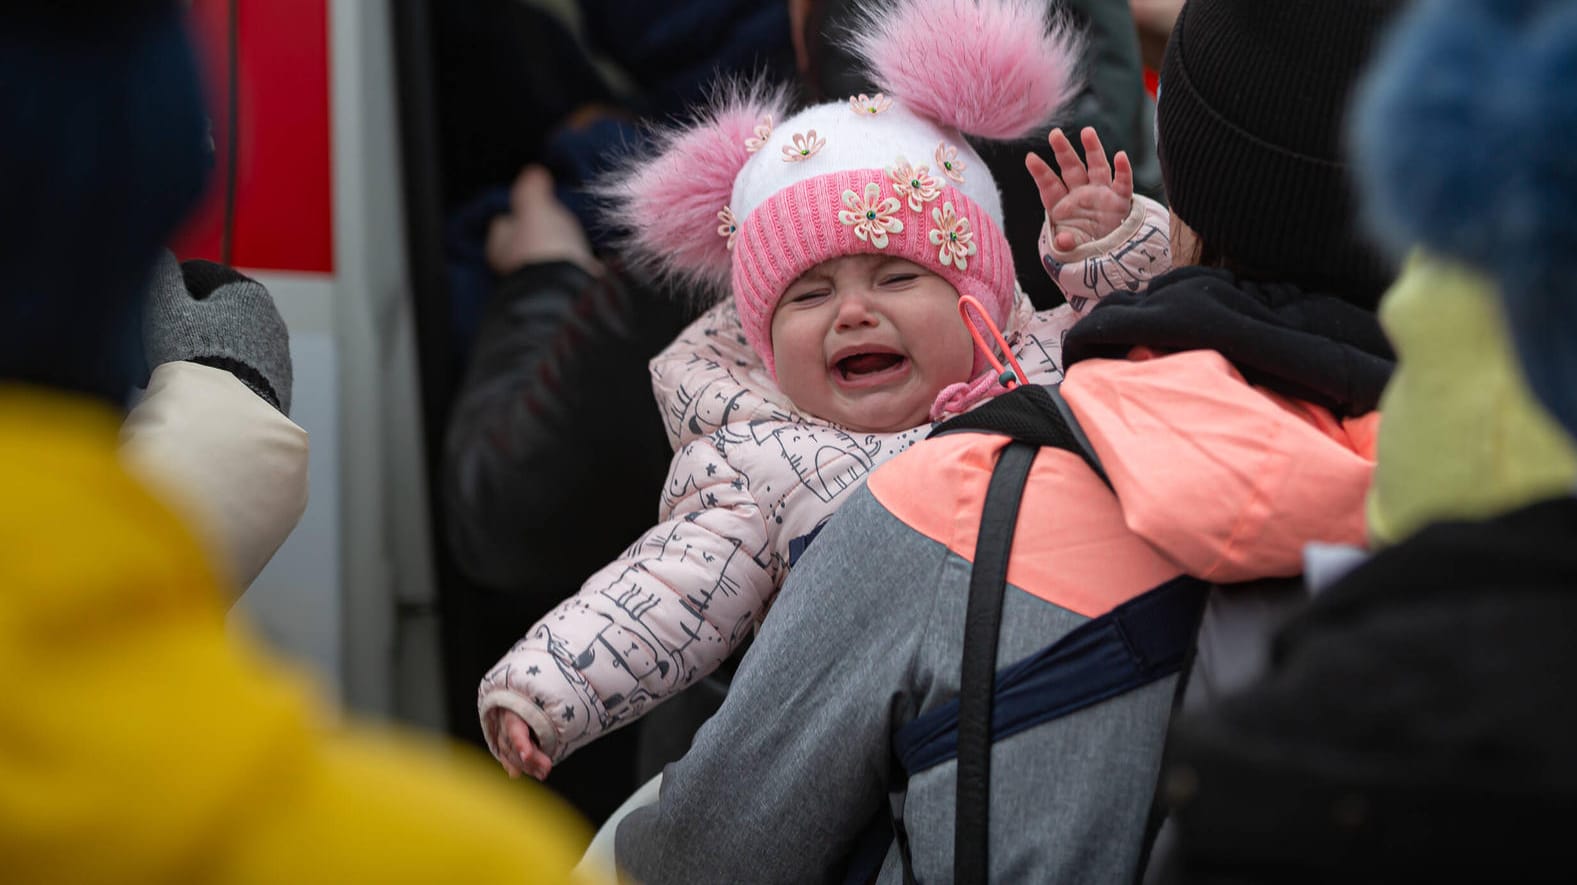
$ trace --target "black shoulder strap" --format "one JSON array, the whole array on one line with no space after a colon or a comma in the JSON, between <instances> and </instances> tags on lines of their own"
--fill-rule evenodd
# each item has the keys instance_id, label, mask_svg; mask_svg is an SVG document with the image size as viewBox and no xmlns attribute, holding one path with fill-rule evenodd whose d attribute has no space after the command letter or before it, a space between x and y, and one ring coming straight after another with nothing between
<instances>
[{"instance_id":1,"label":"black shoulder strap","mask_svg":"<svg viewBox=\"0 0 1577 885\"><path fill-rule=\"evenodd\" d=\"M992 708L996 656L1009 559L1022 493L1039 447L1059 448L1079 455L1103 481L1109 482L1089 442L1055 388L1027 384L938 426L930 436L961 432L989 432L1009 436L1015 441L1004 449L993 472L983 508L971 578L961 669L954 846L954 881L959 884L988 882L989 794ZM913 881L905 852L905 881Z\"/></svg>"},{"instance_id":2,"label":"black shoulder strap","mask_svg":"<svg viewBox=\"0 0 1577 885\"><path fill-rule=\"evenodd\" d=\"M960 432L984 432L1000 434L1037 446L1059 448L1080 456L1107 486L1111 484L1091 444L1057 386L1026 385L1015 389L975 409L940 424L928 435L933 437Z\"/></svg>"},{"instance_id":3,"label":"black shoulder strap","mask_svg":"<svg viewBox=\"0 0 1577 885\"><path fill-rule=\"evenodd\" d=\"M988 882L989 795L995 668L1009 561L1022 495L1033 462L1041 447L1058 448L1080 456L1103 481L1111 485L1091 445L1056 388L1025 385L936 427L930 437L959 432L986 432L1010 436L1013 440L1001 453L987 489L972 568L962 655L958 726L954 855L954 882L963 885ZM894 805L893 816L906 883L915 883L911 859L904 837L901 807Z\"/></svg>"},{"instance_id":4,"label":"black shoulder strap","mask_svg":"<svg viewBox=\"0 0 1577 885\"><path fill-rule=\"evenodd\" d=\"M999 632L1011 549L1023 490L1039 447L1017 440L1004 449L995 468L985 498L972 569L962 654L954 842L954 882L963 885L988 882L988 825L992 708Z\"/></svg>"}]
</instances>

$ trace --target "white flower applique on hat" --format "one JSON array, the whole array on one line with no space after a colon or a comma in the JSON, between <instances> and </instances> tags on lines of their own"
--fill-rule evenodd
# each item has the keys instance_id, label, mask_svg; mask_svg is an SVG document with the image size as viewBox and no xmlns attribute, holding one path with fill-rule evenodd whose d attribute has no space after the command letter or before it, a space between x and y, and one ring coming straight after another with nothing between
<instances>
[{"instance_id":1,"label":"white flower applique on hat","mask_svg":"<svg viewBox=\"0 0 1577 885\"><path fill-rule=\"evenodd\" d=\"M938 260L943 267L954 266L961 271L967 270L968 258L977 253L977 246L973 240L973 231L968 218L957 216L952 202L944 202L942 208L932 208L932 219L937 226L929 231L929 242L939 246Z\"/></svg>"},{"instance_id":2,"label":"white flower applique on hat","mask_svg":"<svg viewBox=\"0 0 1577 885\"><path fill-rule=\"evenodd\" d=\"M826 145L826 139L818 136L816 130L810 130L806 133L795 133L792 137L792 145L786 145L782 147L783 158L784 162L802 162L819 152Z\"/></svg>"},{"instance_id":3,"label":"white flower applique on hat","mask_svg":"<svg viewBox=\"0 0 1577 885\"><path fill-rule=\"evenodd\" d=\"M849 99L850 107L853 112L862 116L870 116L879 115L893 106L893 101L882 93L878 92L873 97L862 93Z\"/></svg>"},{"instance_id":4,"label":"white flower applique on hat","mask_svg":"<svg viewBox=\"0 0 1577 885\"><path fill-rule=\"evenodd\" d=\"M894 216L902 206L896 197L882 198L880 185L876 181L865 185L863 198L851 190L845 190L842 195L843 204L848 208L839 212L839 219L843 224L852 226L854 235L860 240L869 242L878 249L885 249L888 244L888 233L901 233L904 229L903 221Z\"/></svg>"},{"instance_id":5,"label":"white flower applique on hat","mask_svg":"<svg viewBox=\"0 0 1577 885\"><path fill-rule=\"evenodd\" d=\"M888 175L891 180L893 188L900 198L904 198L912 211L923 212L924 204L937 198L941 192L940 182L929 174L929 169L926 165L912 166L904 157L899 157L896 166L888 170Z\"/></svg>"},{"instance_id":6,"label":"white flower applique on hat","mask_svg":"<svg viewBox=\"0 0 1577 885\"><path fill-rule=\"evenodd\" d=\"M726 238L726 247L731 251L734 246L739 227L736 219L730 207L725 206L716 216L720 223L716 233Z\"/></svg>"},{"instance_id":7,"label":"white flower applique on hat","mask_svg":"<svg viewBox=\"0 0 1577 885\"><path fill-rule=\"evenodd\" d=\"M944 142L938 144L934 157L939 171L955 182L964 183L965 162L959 157L957 148Z\"/></svg>"},{"instance_id":8,"label":"white flower applique on hat","mask_svg":"<svg viewBox=\"0 0 1577 885\"><path fill-rule=\"evenodd\" d=\"M754 129L753 136L748 138L744 142L747 152L756 153L767 145L773 131L773 118L771 114L766 114L761 117Z\"/></svg>"}]
</instances>

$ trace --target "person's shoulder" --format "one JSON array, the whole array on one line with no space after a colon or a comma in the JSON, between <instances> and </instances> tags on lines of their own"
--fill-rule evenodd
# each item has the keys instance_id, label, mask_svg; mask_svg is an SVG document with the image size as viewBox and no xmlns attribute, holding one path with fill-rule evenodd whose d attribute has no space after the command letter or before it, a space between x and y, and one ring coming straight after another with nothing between
<instances>
[{"instance_id":1,"label":"person's shoulder","mask_svg":"<svg viewBox=\"0 0 1577 885\"><path fill-rule=\"evenodd\" d=\"M959 513L978 512L978 498L982 496L994 467L997 453L1008 441L1006 437L987 433L953 433L919 441L873 471L867 483L871 495L887 510L899 519L936 540L948 542L958 527L969 523L969 519L959 520Z\"/></svg>"}]
</instances>

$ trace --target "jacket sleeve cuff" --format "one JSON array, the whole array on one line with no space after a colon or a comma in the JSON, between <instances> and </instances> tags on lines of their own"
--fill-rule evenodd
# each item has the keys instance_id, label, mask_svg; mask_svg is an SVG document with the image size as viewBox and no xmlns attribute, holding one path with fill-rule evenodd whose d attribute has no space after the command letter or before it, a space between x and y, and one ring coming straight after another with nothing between
<instances>
[{"instance_id":1,"label":"jacket sleeve cuff","mask_svg":"<svg viewBox=\"0 0 1577 885\"><path fill-rule=\"evenodd\" d=\"M1102 256L1115 251L1135 236L1150 211L1147 203L1154 204L1148 198L1135 194L1129 213L1116 229L1104 237L1081 245L1067 251L1056 250L1051 232L1049 215L1044 223L1040 242L1043 257L1059 265L1071 264Z\"/></svg>"},{"instance_id":2,"label":"jacket sleeve cuff","mask_svg":"<svg viewBox=\"0 0 1577 885\"><path fill-rule=\"evenodd\" d=\"M1108 235L1070 250L1060 251L1053 248L1049 219L1043 227L1040 243L1042 264L1076 313L1084 314L1103 298L1114 292L1139 292L1149 285L1149 281L1171 269L1168 210L1154 201L1137 194L1127 217Z\"/></svg>"},{"instance_id":3,"label":"jacket sleeve cuff","mask_svg":"<svg viewBox=\"0 0 1577 885\"><path fill-rule=\"evenodd\" d=\"M548 716L531 701L511 691L505 690L492 690L481 698L479 704L483 732L489 749L496 758L502 758L499 748L503 739L499 724L498 711L507 710L520 716L531 729L537 740L540 749L556 763L561 759L559 751L561 744L558 734Z\"/></svg>"},{"instance_id":4,"label":"jacket sleeve cuff","mask_svg":"<svg viewBox=\"0 0 1577 885\"><path fill-rule=\"evenodd\" d=\"M179 361L160 364L152 373L146 394L127 417L121 428L121 451L134 471L165 493L242 591L252 582L299 523L308 501L309 436L302 428L256 395L231 373L196 363Z\"/></svg>"}]
</instances>

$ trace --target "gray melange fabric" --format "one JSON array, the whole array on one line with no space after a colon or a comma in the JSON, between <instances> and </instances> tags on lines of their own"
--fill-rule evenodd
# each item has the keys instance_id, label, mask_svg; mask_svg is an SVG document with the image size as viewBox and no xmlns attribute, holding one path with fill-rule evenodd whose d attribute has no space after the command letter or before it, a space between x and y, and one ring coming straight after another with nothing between
<instances>
[{"instance_id":1,"label":"gray melange fabric","mask_svg":"<svg viewBox=\"0 0 1577 885\"><path fill-rule=\"evenodd\" d=\"M969 563L895 519L863 488L843 507L795 569L744 660L721 710L699 731L690 754L665 770L659 804L633 812L617 830L616 851L620 866L645 883L835 882L863 826L888 804L891 737L903 724L957 696ZM1005 882L1131 882L1155 781L1174 683L1168 679L996 743L992 757L991 863L993 880ZM948 763L919 774L909 785L905 814L920 883L951 880L955 765ZM998 667L1028 656L1086 619L1010 587L1005 603ZM889 851L879 882L902 882L897 854Z\"/></svg>"},{"instance_id":2,"label":"gray melange fabric","mask_svg":"<svg viewBox=\"0 0 1577 885\"><path fill-rule=\"evenodd\" d=\"M144 347L150 369L166 362L190 361L225 369L285 414L289 414L293 379L288 330L268 291L262 285L225 266L203 261L189 261L183 266L166 251L156 268L143 316Z\"/></svg>"}]
</instances>

